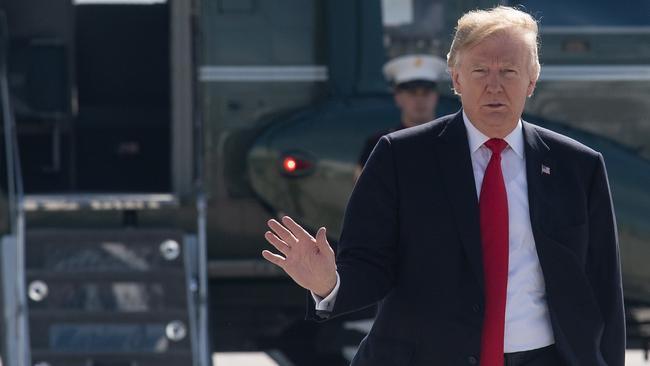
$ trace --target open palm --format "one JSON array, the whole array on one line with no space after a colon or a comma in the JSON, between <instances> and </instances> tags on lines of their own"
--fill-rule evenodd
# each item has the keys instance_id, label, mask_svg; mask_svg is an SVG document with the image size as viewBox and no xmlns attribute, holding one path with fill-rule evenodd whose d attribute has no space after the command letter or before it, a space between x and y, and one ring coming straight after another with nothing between
<instances>
[{"instance_id":1,"label":"open palm","mask_svg":"<svg viewBox=\"0 0 650 366\"><path fill-rule=\"evenodd\" d=\"M267 224L271 230L265 233L265 239L283 255L276 254L264 249L262 254L265 259L280 267L299 285L322 297L326 297L336 285L336 272L335 255L326 238L326 228L320 227L315 238L288 216L284 216L281 223L274 219L269 220Z\"/></svg>"}]
</instances>

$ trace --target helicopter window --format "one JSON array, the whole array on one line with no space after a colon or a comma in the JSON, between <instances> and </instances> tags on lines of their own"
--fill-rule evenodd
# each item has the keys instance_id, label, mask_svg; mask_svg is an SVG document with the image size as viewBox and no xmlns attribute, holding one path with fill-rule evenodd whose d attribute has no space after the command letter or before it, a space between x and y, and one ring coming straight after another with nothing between
<instances>
[{"instance_id":1,"label":"helicopter window","mask_svg":"<svg viewBox=\"0 0 650 366\"><path fill-rule=\"evenodd\" d=\"M451 2L439 0L382 0L382 12L384 31L384 42L388 59L410 53L426 53L444 56L449 46L449 36L455 24L446 13L455 8Z\"/></svg>"}]
</instances>

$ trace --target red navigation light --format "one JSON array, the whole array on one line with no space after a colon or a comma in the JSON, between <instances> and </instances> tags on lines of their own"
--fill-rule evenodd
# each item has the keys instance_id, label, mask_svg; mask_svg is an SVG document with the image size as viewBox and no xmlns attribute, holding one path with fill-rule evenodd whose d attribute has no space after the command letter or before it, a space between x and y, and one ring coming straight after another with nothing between
<instances>
[{"instance_id":1,"label":"red navigation light","mask_svg":"<svg viewBox=\"0 0 650 366\"><path fill-rule=\"evenodd\" d=\"M291 173L295 172L296 168L297 168L298 164L295 158L291 156L289 156L284 159L283 163L283 167L284 169L287 173Z\"/></svg>"},{"instance_id":2,"label":"red navigation light","mask_svg":"<svg viewBox=\"0 0 650 366\"><path fill-rule=\"evenodd\" d=\"M298 155L288 154L283 156L282 163L282 172L291 176L301 176L305 174L310 172L313 166L313 163L305 158Z\"/></svg>"}]
</instances>

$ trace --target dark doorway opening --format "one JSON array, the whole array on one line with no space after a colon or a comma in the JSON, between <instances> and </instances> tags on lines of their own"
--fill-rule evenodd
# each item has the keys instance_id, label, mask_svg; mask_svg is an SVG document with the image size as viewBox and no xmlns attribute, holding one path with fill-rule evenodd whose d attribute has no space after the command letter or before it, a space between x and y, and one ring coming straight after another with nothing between
<instances>
[{"instance_id":1,"label":"dark doorway opening","mask_svg":"<svg viewBox=\"0 0 650 366\"><path fill-rule=\"evenodd\" d=\"M75 6L75 25L77 80L79 112L76 121L76 166L78 191L140 192L161 192L171 190L170 155L171 148L170 129L170 90L169 11L167 3L149 5L101 4L88 4Z\"/></svg>"},{"instance_id":2,"label":"dark doorway opening","mask_svg":"<svg viewBox=\"0 0 650 366\"><path fill-rule=\"evenodd\" d=\"M167 2L116 2L53 0L0 0L0 9L7 14L9 35L8 58L9 82L12 106L15 113L26 194L88 193L108 192L125 193L169 192L171 188L170 7Z\"/></svg>"}]
</instances>

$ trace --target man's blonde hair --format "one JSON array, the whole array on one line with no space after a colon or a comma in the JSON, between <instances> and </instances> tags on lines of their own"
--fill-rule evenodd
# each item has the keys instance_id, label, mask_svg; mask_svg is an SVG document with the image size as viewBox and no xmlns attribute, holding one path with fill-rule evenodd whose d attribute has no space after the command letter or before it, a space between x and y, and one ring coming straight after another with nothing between
<instances>
[{"instance_id":1,"label":"man's blonde hair","mask_svg":"<svg viewBox=\"0 0 650 366\"><path fill-rule=\"evenodd\" d=\"M539 77L541 67L539 62L538 51L538 26L536 20L529 14L511 7L502 6L498 6L488 10L473 10L463 15L458 21L454 38L449 52L447 56L447 63L450 68L455 67L459 64L461 52L476 45L488 37L501 32L505 32L519 31L529 45L531 57L531 66L530 71L535 80Z\"/></svg>"}]
</instances>

